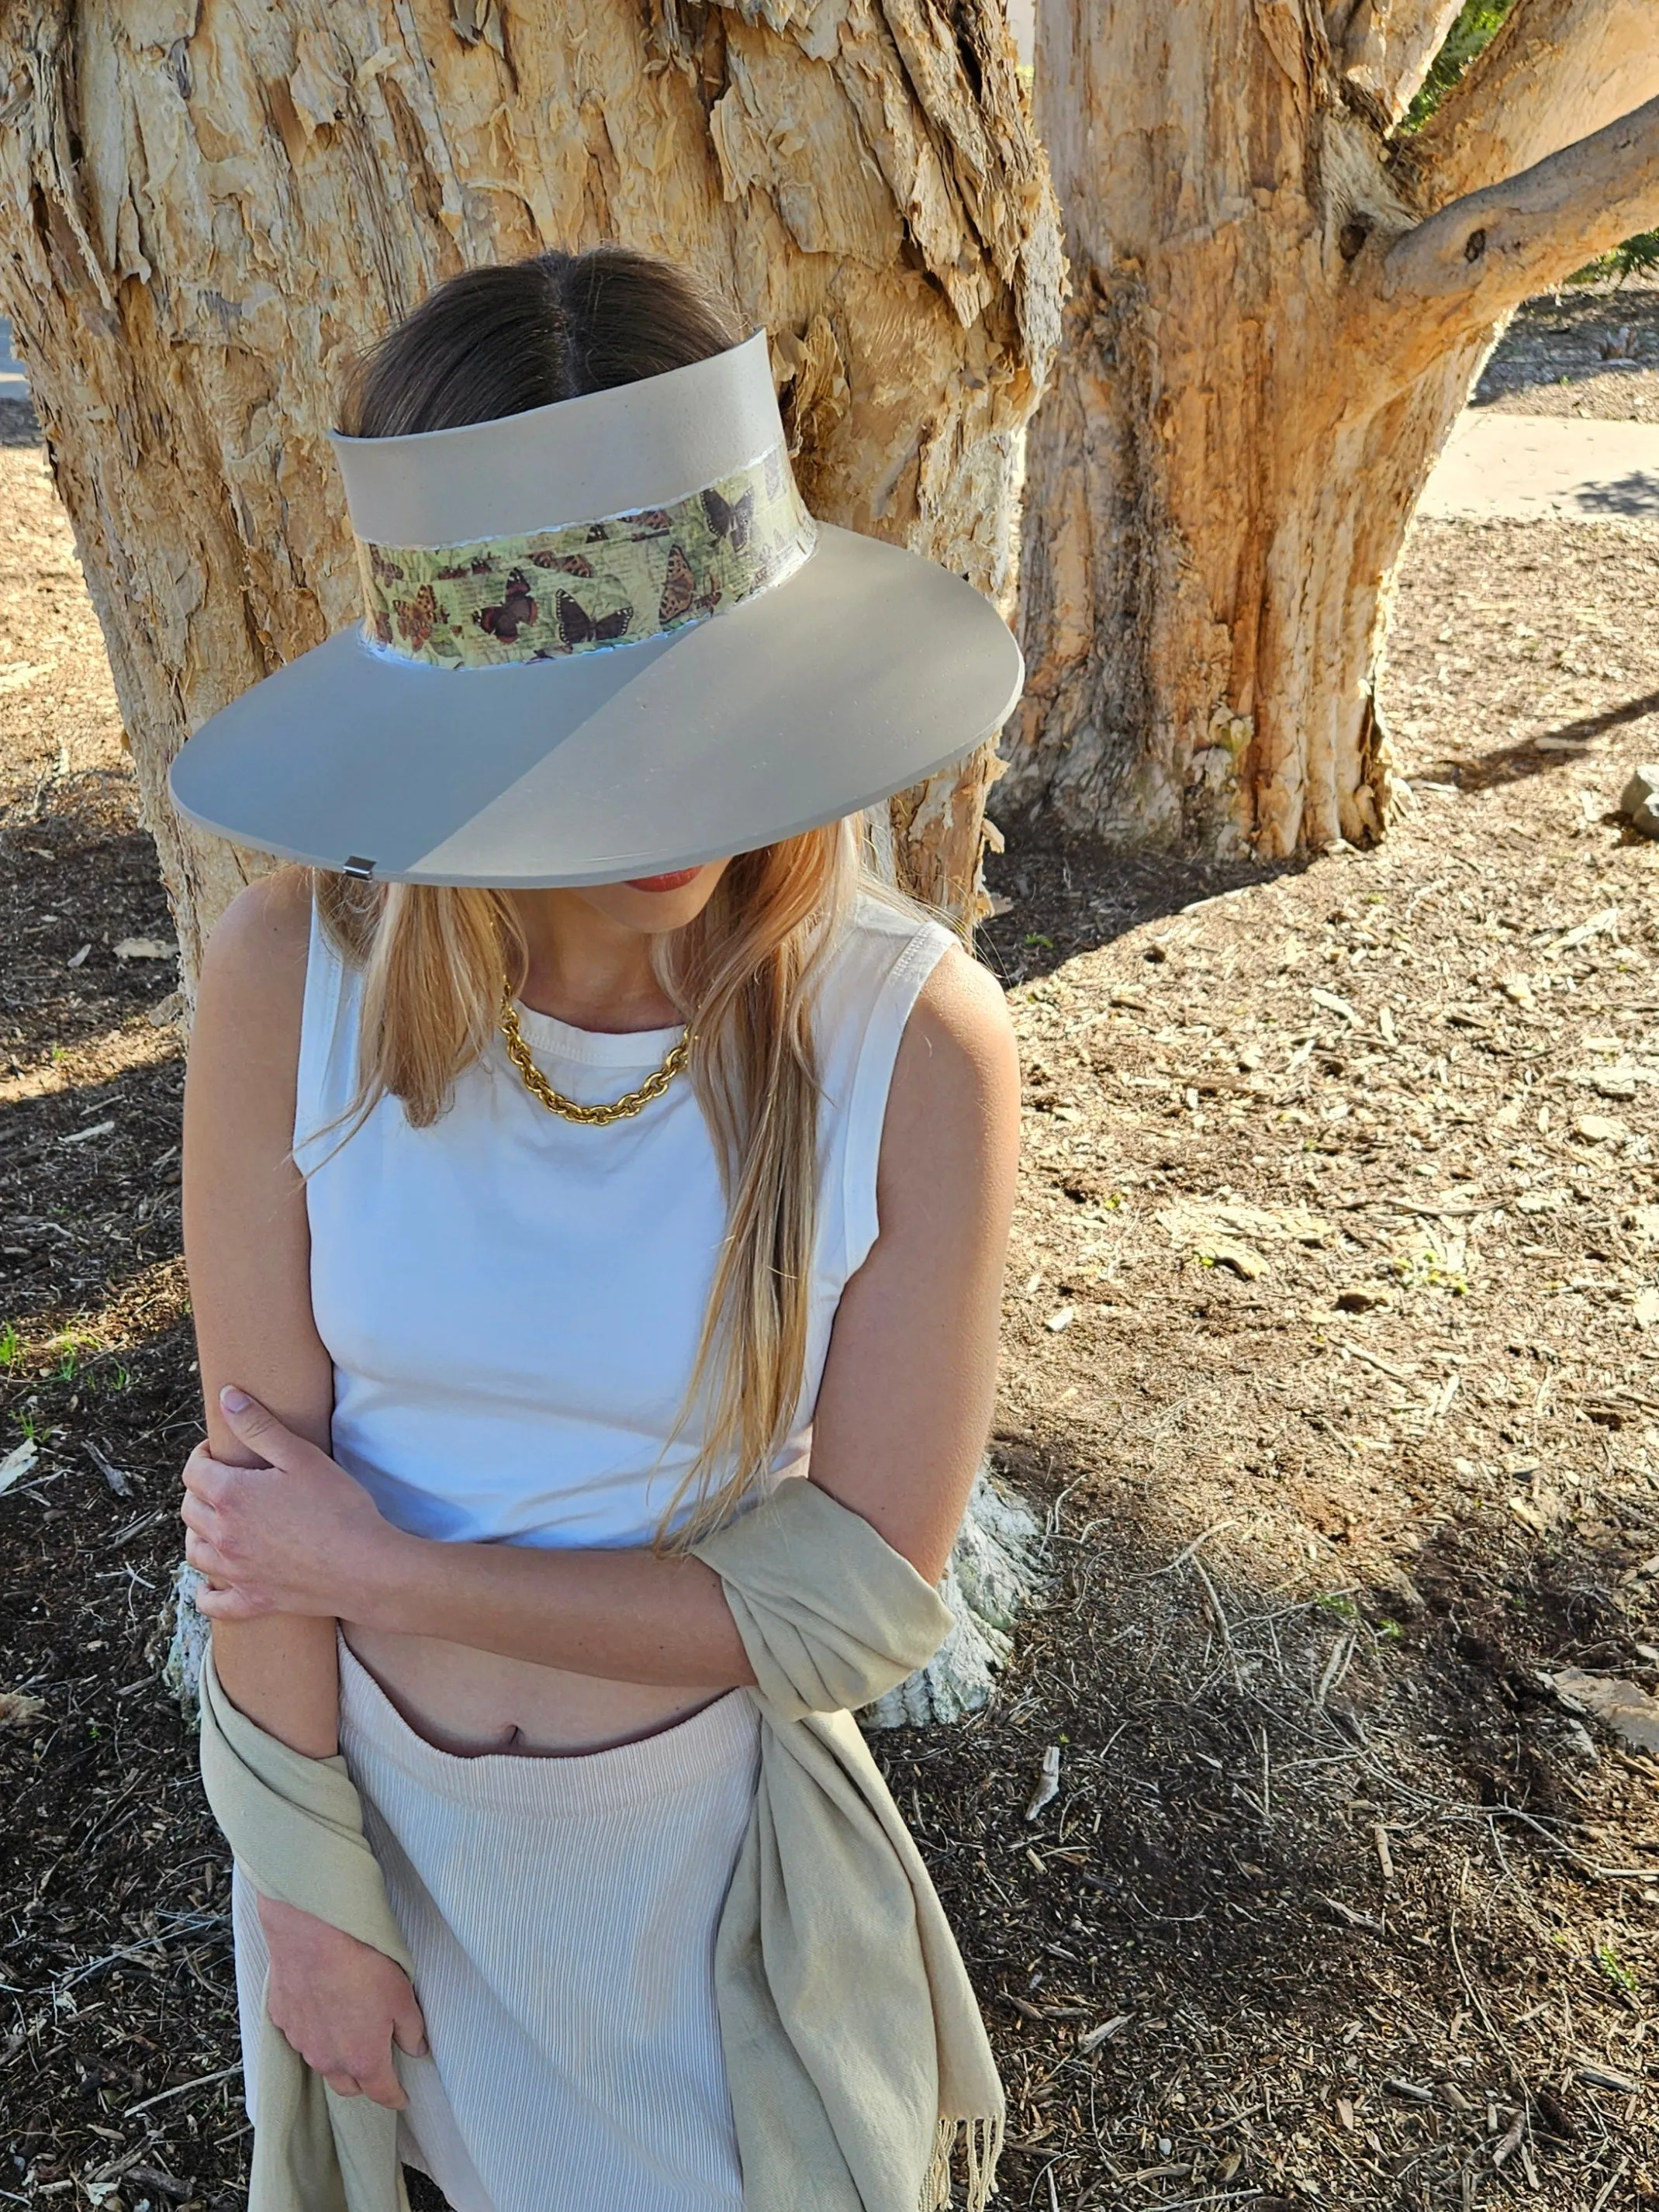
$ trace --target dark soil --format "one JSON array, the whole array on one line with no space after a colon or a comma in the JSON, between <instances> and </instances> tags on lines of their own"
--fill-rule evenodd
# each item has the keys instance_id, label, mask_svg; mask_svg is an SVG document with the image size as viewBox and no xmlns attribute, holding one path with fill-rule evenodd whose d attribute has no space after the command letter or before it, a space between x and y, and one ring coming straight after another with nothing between
<instances>
[{"instance_id":1,"label":"dark soil","mask_svg":"<svg viewBox=\"0 0 1659 2212\"><path fill-rule=\"evenodd\" d=\"M1518 2197L1550 2212L1608 2212L1659 2201L1654 2040L1659 1761L1564 1701L1551 1679L1568 1666L1659 1690L1659 1429L1655 1415L1659 850L1621 829L1612 804L1630 763L1659 754L1658 532L1636 525L1433 526L1419 532L1401 586L1387 708L1417 801L1380 849L1254 876L1017 842L992 874L1005 906L982 949L1011 989L1028 1076L1025 1182L1011 1259L997 1462L1047 1517L1049 1582L992 1710L957 1729L875 1739L963 1942L1011 2093L1008 2206L1470 2207ZM0 1908L0 2203L237 2206L246 2179L223 1846L201 1802L191 1740L160 1685L179 1468L200 1430L175 1191L181 1058L170 963L130 949L173 933L135 805L100 649L39 453L0 453L12 538L0 556L0 875L5 935L0 1462L32 1436L39 1455L0 1497L0 1783L9 1807ZM1048 1746L1060 1748L1060 1793L1028 1814Z\"/></svg>"}]
</instances>

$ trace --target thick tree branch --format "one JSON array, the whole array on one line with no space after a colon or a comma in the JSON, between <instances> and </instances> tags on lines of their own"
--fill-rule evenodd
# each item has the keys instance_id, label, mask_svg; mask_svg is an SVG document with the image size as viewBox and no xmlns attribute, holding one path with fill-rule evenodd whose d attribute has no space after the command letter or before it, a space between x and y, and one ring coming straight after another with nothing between
<instances>
[{"instance_id":1,"label":"thick tree branch","mask_svg":"<svg viewBox=\"0 0 1659 2212\"><path fill-rule=\"evenodd\" d=\"M1434 209L1528 168L1659 94L1659 28L1652 0L1518 0L1499 33L1442 103L1423 131L1401 151L1400 167L1414 188L1419 204Z\"/></svg>"},{"instance_id":2,"label":"thick tree branch","mask_svg":"<svg viewBox=\"0 0 1659 2212\"><path fill-rule=\"evenodd\" d=\"M1408 381L1460 338L1496 324L1509 310L1635 231L1659 224L1659 98L1507 180L1462 197L1389 243L1379 239L1354 265L1359 341L1392 361L1397 377Z\"/></svg>"},{"instance_id":3,"label":"thick tree branch","mask_svg":"<svg viewBox=\"0 0 1659 2212\"><path fill-rule=\"evenodd\" d=\"M1325 21L1334 66L1342 77L1374 100L1390 123L1398 121L1418 91L1459 11L1462 0L1342 0L1326 13Z\"/></svg>"}]
</instances>

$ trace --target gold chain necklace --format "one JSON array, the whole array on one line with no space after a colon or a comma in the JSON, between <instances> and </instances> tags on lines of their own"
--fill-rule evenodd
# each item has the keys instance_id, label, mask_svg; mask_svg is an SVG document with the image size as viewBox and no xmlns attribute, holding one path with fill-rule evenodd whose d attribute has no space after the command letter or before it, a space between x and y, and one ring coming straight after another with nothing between
<instances>
[{"instance_id":1,"label":"gold chain necklace","mask_svg":"<svg viewBox=\"0 0 1659 2212\"><path fill-rule=\"evenodd\" d=\"M526 1086L547 1109L570 1121L588 1126L604 1126L638 1114L647 1104L663 1094L688 1062L693 1033L689 1030L670 1049L661 1063L639 1086L611 1103L591 1105L580 1103L555 1089L535 1065L525 1040L509 989L504 988L501 1023L508 1054Z\"/></svg>"}]
</instances>

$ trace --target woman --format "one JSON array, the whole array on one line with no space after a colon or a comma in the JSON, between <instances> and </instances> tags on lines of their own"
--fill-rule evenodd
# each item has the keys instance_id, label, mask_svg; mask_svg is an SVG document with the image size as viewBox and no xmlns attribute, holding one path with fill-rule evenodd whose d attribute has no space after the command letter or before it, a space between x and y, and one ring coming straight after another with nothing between
<instances>
[{"instance_id":1,"label":"woman","mask_svg":"<svg viewBox=\"0 0 1659 2212\"><path fill-rule=\"evenodd\" d=\"M191 817L293 860L240 893L213 932L200 979L185 1095L184 1213L208 1432L185 1470L187 1545L214 1632L203 1753L262 1773L259 1820L300 1821L290 1884L234 1812L237 1965L259 2202L304 2201L258 2141L282 2128L256 2077L292 2051L322 2081L347 2203L366 2203L351 2100L397 2112L397 2149L465 2212L728 2212L762 2203L906 2206L920 2180L883 2149L807 1986L840 1949L797 1874L793 1969L765 1868L823 1847L844 1771L854 1771L866 1867L906 1866L896 1943L914 1926L941 2021L954 1959L913 1851L840 1704L863 1695L775 1665L844 1563L860 1562L817 1649L880 1644L860 1607L884 1576L898 1605L933 1604L988 1430L1018 1129L1018 1067L1001 994L939 922L868 872L859 811L981 741L1012 703L1018 654L985 601L916 556L812 523L793 490L761 333L741 343L713 296L670 264L614 247L468 272L386 337L356 378L340 440L368 617L216 716L174 763L173 794ZM305 1811L310 1783L348 1789L396 1928L363 1941L319 1873L343 1823ZM981 2070L975 2111L987 2105L976 2014L917 2082ZM756 1571L765 1528L784 1509L822 1517ZM740 1929L733 1870L747 1852L754 1899ZM780 1747L764 1822L763 1740ZM845 2012L884 2001L864 1972Z\"/></svg>"}]
</instances>

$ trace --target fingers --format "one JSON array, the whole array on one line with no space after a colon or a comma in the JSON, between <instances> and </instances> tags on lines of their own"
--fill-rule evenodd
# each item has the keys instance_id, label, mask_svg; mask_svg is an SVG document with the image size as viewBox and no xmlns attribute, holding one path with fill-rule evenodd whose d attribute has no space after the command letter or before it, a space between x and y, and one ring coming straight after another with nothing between
<instances>
[{"instance_id":1,"label":"fingers","mask_svg":"<svg viewBox=\"0 0 1659 2212\"><path fill-rule=\"evenodd\" d=\"M216 1547L209 1537L192 1528L187 1531L185 1546L185 1555L187 1564L211 1579L221 1577L223 1563Z\"/></svg>"},{"instance_id":2,"label":"fingers","mask_svg":"<svg viewBox=\"0 0 1659 2212\"><path fill-rule=\"evenodd\" d=\"M210 1622L222 1620L235 1622L258 1619L272 1608L259 1605L234 1586L216 1587L210 1583L197 1589L193 1600L196 1608Z\"/></svg>"},{"instance_id":3,"label":"fingers","mask_svg":"<svg viewBox=\"0 0 1659 2212\"><path fill-rule=\"evenodd\" d=\"M374 2102L393 2110L405 2109L408 2098L392 2068L389 2056L374 2067L362 2066L357 2074L331 2074L324 2075L330 2086L341 2096L363 2095Z\"/></svg>"},{"instance_id":4,"label":"fingers","mask_svg":"<svg viewBox=\"0 0 1659 2212\"><path fill-rule=\"evenodd\" d=\"M423 2017L411 1990L405 2005L393 2016L393 2040L398 2047L410 2055L427 2056L429 2048L425 2033Z\"/></svg>"},{"instance_id":5,"label":"fingers","mask_svg":"<svg viewBox=\"0 0 1659 2212\"><path fill-rule=\"evenodd\" d=\"M211 1536L218 1523L217 1509L188 1489L179 1508L181 1517L189 1529L198 1532L204 1536Z\"/></svg>"},{"instance_id":6,"label":"fingers","mask_svg":"<svg viewBox=\"0 0 1659 2212\"><path fill-rule=\"evenodd\" d=\"M341 2098L363 2097L393 2110L403 2110L407 2106L408 2098L392 2069L389 2045L385 2056L353 2057L339 2055L316 2067L331 2089Z\"/></svg>"},{"instance_id":7,"label":"fingers","mask_svg":"<svg viewBox=\"0 0 1659 2212\"><path fill-rule=\"evenodd\" d=\"M233 1471L214 1459L204 1439L193 1449L184 1466L183 1480L186 1492L211 1506L220 1502L223 1476Z\"/></svg>"},{"instance_id":8,"label":"fingers","mask_svg":"<svg viewBox=\"0 0 1659 2212\"><path fill-rule=\"evenodd\" d=\"M289 1429L263 1404L235 1386L228 1384L219 1392L221 1413L240 1442L246 1444L275 1468L284 1468L293 1463L295 1455L313 1451L315 1448Z\"/></svg>"}]
</instances>

